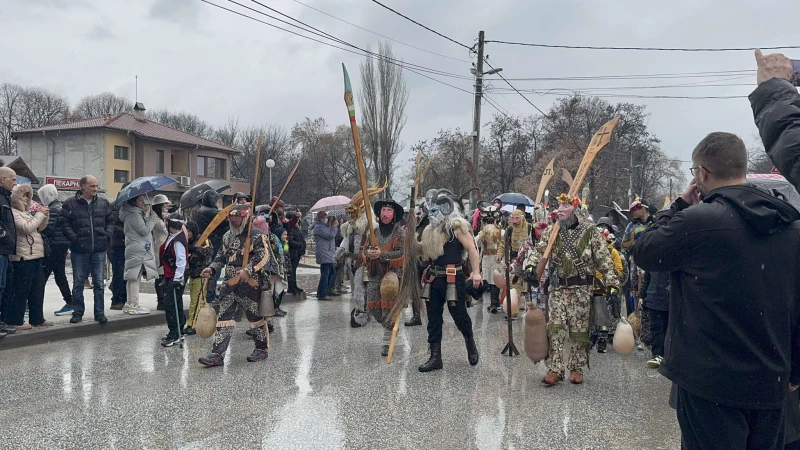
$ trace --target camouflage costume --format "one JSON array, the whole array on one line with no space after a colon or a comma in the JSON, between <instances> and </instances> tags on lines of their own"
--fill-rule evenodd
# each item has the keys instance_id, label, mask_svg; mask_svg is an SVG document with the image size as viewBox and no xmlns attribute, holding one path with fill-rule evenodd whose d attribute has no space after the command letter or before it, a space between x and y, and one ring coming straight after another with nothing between
<instances>
[{"instance_id":1,"label":"camouflage costume","mask_svg":"<svg viewBox=\"0 0 800 450\"><path fill-rule=\"evenodd\" d=\"M549 314L548 333L550 341L549 353L546 363L549 370L560 375L565 371L563 352L565 341L569 340L570 356L566 366L567 370L581 372L583 367L588 365L590 313L591 297L591 278L596 270L604 273L607 285L617 286L618 282L613 263L605 241L591 222L579 222L573 227L562 227L558 234L550 261ZM537 266L546 249L553 225L545 230L533 251L530 252L528 265ZM578 280L583 281L583 285L578 284ZM566 279L571 281L568 286Z\"/></svg>"},{"instance_id":2,"label":"camouflage costume","mask_svg":"<svg viewBox=\"0 0 800 450\"><path fill-rule=\"evenodd\" d=\"M260 286L264 282L263 277L264 267L267 261L262 262L265 258L264 233L253 227L251 234L251 246L248 264L243 268L258 285L255 288L246 283L239 283L232 286L228 285L227 280L235 277L242 268L243 251L244 243L247 238L247 227L243 227L242 233L234 236L234 231L230 230L224 234L221 246L210 266L217 273L222 271L220 279L225 281L222 285L220 295L221 299L216 333L213 338L213 353L224 355L227 349L234 331L235 318L240 307L243 311L252 328L254 328L253 339L257 350L267 350L266 331L266 318L259 315Z\"/></svg>"}]
</instances>

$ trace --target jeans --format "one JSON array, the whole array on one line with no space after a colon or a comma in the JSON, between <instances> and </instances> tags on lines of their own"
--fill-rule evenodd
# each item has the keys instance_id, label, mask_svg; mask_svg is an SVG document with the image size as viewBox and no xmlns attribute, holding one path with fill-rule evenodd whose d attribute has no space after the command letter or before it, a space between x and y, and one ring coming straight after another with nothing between
<instances>
[{"instance_id":1,"label":"jeans","mask_svg":"<svg viewBox=\"0 0 800 450\"><path fill-rule=\"evenodd\" d=\"M320 270L321 274L317 290L317 298L326 298L327 296L328 290L333 288L335 281L334 268L334 264L330 263L325 264L320 264Z\"/></svg>"},{"instance_id":2,"label":"jeans","mask_svg":"<svg viewBox=\"0 0 800 450\"><path fill-rule=\"evenodd\" d=\"M71 261L73 273L73 316L83 317L85 311L84 294L84 284L90 273L91 275L94 298L94 314L95 318L104 315L104 286L106 255L106 252L82 253L77 253L71 252Z\"/></svg>"},{"instance_id":3,"label":"jeans","mask_svg":"<svg viewBox=\"0 0 800 450\"><path fill-rule=\"evenodd\" d=\"M165 315L170 335L177 338L180 330L184 328L186 324L186 319L184 314L183 301L183 296L184 286L174 283L172 278L165 278L163 283L165 307Z\"/></svg>"},{"instance_id":4,"label":"jeans","mask_svg":"<svg viewBox=\"0 0 800 450\"><path fill-rule=\"evenodd\" d=\"M293 252L290 257L290 262L291 266L288 275L288 282L289 286L288 288L289 292L294 293L298 292L299 289L297 283L297 269L299 264L300 258L299 254Z\"/></svg>"},{"instance_id":5,"label":"jeans","mask_svg":"<svg viewBox=\"0 0 800 450\"><path fill-rule=\"evenodd\" d=\"M124 278L125 254L124 249L117 249L110 252L110 259L112 274L111 284L112 298L111 305L126 303L127 292L126 287L126 282Z\"/></svg>"},{"instance_id":6,"label":"jeans","mask_svg":"<svg viewBox=\"0 0 800 450\"><path fill-rule=\"evenodd\" d=\"M43 260L43 284L47 282L51 274L53 274L58 288L66 305L72 305L72 295L66 275L65 270L66 257L69 249L68 246L55 246L51 245L51 255Z\"/></svg>"},{"instance_id":7,"label":"jeans","mask_svg":"<svg viewBox=\"0 0 800 450\"><path fill-rule=\"evenodd\" d=\"M0 315L3 315L5 312L6 302L4 301L4 297L6 285L7 275L7 271L9 264L9 260L7 255L0 255Z\"/></svg>"},{"instance_id":8,"label":"jeans","mask_svg":"<svg viewBox=\"0 0 800 450\"><path fill-rule=\"evenodd\" d=\"M24 324L24 317L26 304L29 310L29 323L34 326L42 325L45 321L43 313L44 287L42 280L42 258L24 261L11 262L11 281L9 285L10 297L4 318L6 323L13 326L20 326Z\"/></svg>"},{"instance_id":9,"label":"jeans","mask_svg":"<svg viewBox=\"0 0 800 450\"><path fill-rule=\"evenodd\" d=\"M648 309L651 318L650 325L652 338L651 343L652 352L653 356L664 356L665 335L669 320L669 311L663 311Z\"/></svg>"}]
</instances>

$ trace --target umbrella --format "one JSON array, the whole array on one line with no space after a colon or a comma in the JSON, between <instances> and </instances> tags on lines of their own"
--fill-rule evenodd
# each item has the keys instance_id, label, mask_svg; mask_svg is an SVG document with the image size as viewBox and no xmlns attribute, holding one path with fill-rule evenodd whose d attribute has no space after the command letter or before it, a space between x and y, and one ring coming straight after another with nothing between
<instances>
[{"instance_id":1,"label":"umbrella","mask_svg":"<svg viewBox=\"0 0 800 450\"><path fill-rule=\"evenodd\" d=\"M180 205L182 209L188 209L199 203L202 197L205 192L213 190L220 193L230 188L232 186L227 181L221 180L210 180L194 186L185 192L180 199Z\"/></svg>"},{"instance_id":2,"label":"umbrella","mask_svg":"<svg viewBox=\"0 0 800 450\"><path fill-rule=\"evenodd\" d=\"M496 197L496 201L499 201L505 205L509 204L511 205L515 205L534 206L534 201L529 197L525 195L518 193L505 193Z\"/></svg>"},{"instance_id":3,"label":"umbrella","mask_svg":"<svg viewBox=\"0 0 800 450\"><path fill-rule=\"evenodd\" d=\"M120 205L124 202L144 194L158 190L168 185L177 184L177 181L172 178L165 176L151 176L147 177L141 177L136 179L118 193L116 204Z\"/></svg>"},{"instance_id":4,"label":"umbrella","mask_svg":"<svg viewBox=\"0 0 800 450\"><path fill-rule=\"evenodd\" d=\"M313 212L324 211L328 211L336 209L341 209L347 206L350 202L350 198L340 195L322 198L314 204L309 210Z\"/></svg>"},{"instance_id":5,"label":"umbrella","mask_svg":"<svg viewBox=\"0 0 800 450\"><path fill-rule=\"evenodd\" d=\"M516 208L516 206L507 204L500 209L503 211L513 212ZM525 212L529 214L533 214L535 208L528 206L525 207Z\"/></svg>"}]
</instances>

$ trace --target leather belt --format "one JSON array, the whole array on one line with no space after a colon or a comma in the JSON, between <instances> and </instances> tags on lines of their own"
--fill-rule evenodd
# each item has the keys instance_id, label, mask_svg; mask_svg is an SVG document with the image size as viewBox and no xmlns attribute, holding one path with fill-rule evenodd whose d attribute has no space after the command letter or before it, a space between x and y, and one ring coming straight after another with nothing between
<instances>
[{"instance_id":1,"label":"leather belt","mask_svg":"<svg viewBox=\"0 0 800 450\"><path fill-rule=\"evenodd\" d=\"M428 270L428 274L432 276L439 277L445 276L450 277L454 277L452 282L456 282L454 278L459 272L462 272L462 267L454 265L440 266L431 266Z\"/></svg>"},{"instance_id":2,"label":"leather belt","mask_svg":"<svg viewBox=\"0 0 800 450\"><path fill-rule=\"evenodd\" d=\"M578 286L584 286L591 285L592 281L588 278L577 276L565 278L559 278L559 285L563 287Z\"/></svg>"}]
</instances>

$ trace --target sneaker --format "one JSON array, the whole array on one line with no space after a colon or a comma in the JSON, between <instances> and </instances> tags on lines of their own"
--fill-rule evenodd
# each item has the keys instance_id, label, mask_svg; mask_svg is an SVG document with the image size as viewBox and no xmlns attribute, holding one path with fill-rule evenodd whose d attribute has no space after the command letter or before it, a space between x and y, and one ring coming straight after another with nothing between
<instances>
[{"instance_id":1,"label":"sneaker","mask_svg":"<svg viewBox=\"0 0 800 450\"><path fill-rule=\"evenodd\" d=\"M330 301L333 300L329 297L317 297L317 300L320 301Z\"/></svg>"},{"instance_id":2,"label":"sneaker","mask_svg":"<svg viewBox=\"0 0 800 450\"><path fill-rule=\"evenodd\" d=\"M69 315L73 313L73 308L69 305L65 305L65 306L58 310L53 313L57 316Z\"/></svg>"},{"instance_id":3,"label":"sneaker","mask_svg":"<svg viewBox=\"0 0 800 450\"><path fill-rule=\"evenodd\" d=\"M287 312L279 308L276 308L275 312L275 316L278 317L285 317L287 314Z\"/></svg>"},{"instance_id":4,"label":"sneaker","mask_svg":"<svg viewBox=\"0 0 800 450\"><path fill-rule=\"evenodd\" d=\"M225 362L221 354L215 353L210 353L208 356L199 358L198 360L200 364L208 367L223 366ZM249 356L248 359L249 361Z\"/></svg>"},{"instance_id":5,"label":"sneaker","mask_svg":"<svg viewBox=\"0 0 800 450\"><path fill-rule=\"evenodd\" d=\"M100 324L105 324L109 321L108 320L105 315L99 315L94 318L94 320Z\"/></svg>"},{"instance_id":6,"label":"sneaker","mask_svg":"<svg viewBox=\"0 0 800 450\"><path fill-rule=\"evenodd\" d=\"M660 366L663 361L663 357L661 356L655 356L647 362L648 367L652 368L656 368L660 367Z\"/></svg>"},{"instance_id":7,"label":"sneaker","mask_svg":"<svg viewBox=\"0 0 800 450\"><path fill-rule=\"evenodd\" d=\"M192 327L187 326L182 332L181 334L184 335L189 336L194 335L196 334L196 330Z\"/></svg>"},{"instance_id":8,"label":"sneaker","mask_svg":"<svg viewBox=\"0 0 800 450\"><path fill-rule=\"evenodd\" d=\"M136 305L130 304L126 304L122 309L123 313L126 313L132 315L141 315L150 314L150 309Z\"/></svg>"},{"instance_id":9,"label":"sneaker","mask_svg":"<svg viewBox=\"0 0 800 450\"><path fill-rule=\"evenodd\" d=\"M74 315L74 313L71 319L70 318L70 323L72 324L76 324L81 322L82 320L82 316Z\"/></svg>"},{"instance_id":10,"label":"sneaker","mask_svg":"<svg viewBox=\"0 0 800 450\"><path fill-rule=\"evenodd\" d=\"M258 362L267 359L268 355L268 353L266 349L260 350L262 349L254 349L254 351L247 357L247 361L252 362Z\"/></svg>"},{"instance_id":11,"label":"sneaker","mask_svg":"<svg viewBox=\"0 0 800 450\"><path fill-rule=\"evenodd\" d=\"M16 327L12 327L1 321L0 322L0 331L9 335L16 333Z\"/></svg>"},{"instance_id":12,"label":"sneaker","mask_svg":"<svg viewBox=\"0 0 800 450\"><path fill-rule=\"evenodd\" d=\"M169 336L161 340L161 346L165 347L169 347L173 346L183 340L181 339L180 339L176 336Z\"/></svg>"},{"instance_id":13,"label":"sneaker","mask_svg":"<svg viewBox=\"0 0 800 450\"><path fill-rule=\"evenodd\" d=\"M161 339L162 342L173 338L174 336L169 333L168 333L163 337ZM181 341L185 341L185 336L181 334L180 339Z\"/></svg>"}]
</instances>

